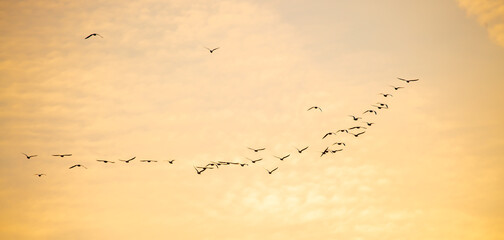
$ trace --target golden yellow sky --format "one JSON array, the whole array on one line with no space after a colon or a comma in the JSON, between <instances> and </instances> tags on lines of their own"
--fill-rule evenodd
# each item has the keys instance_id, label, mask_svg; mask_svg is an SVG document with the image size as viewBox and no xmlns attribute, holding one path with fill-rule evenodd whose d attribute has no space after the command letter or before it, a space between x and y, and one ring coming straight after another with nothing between
<instances>
[{"instance_id":1,"label":"golden yellow sky","mask_svg":"<svg viewBox=\"0 0 504 240\"><path fill-rule=\"evenodd\" d=\"M0 172L0 239L220 239L249 239L448 240L504 240L504 134L502 106L504 102L504 0L325 1L285 0L261 1L168 1L164 0L98 1L44 1L27 0L0 2ZM320 139L327 132L356 125L348 115L360 114L378 101L388 102L390 109L365 119L377 123L358 139L344 135ZM192 166L214 161L246 162L246 158L264 157L263 161L245 167L231 166L196 174ZM321 158L319 152L336 141L347 142L344 151ZM139 159L176 159L175 163L139 163ZM420 78L420 82L404 84L395 77ZM253 153L247 147L266 147L265 152ZM379 92L391 92L395 96L390 99L381 97ZM89 169L67 169L78 162ZM56 158L51 154L72 153L72 157ZM95 32L104 36L84 40L85 36ZM305 110L314 105L321 106L323 112ZM133 157L138 159L128 164L116 161ZM394 93L390 84L407 87ZM204 47L221 47L211 55ZM98 163L96 159L113 160L115 164ZM302 155L294 148L310 146ZM39 154L28 160L20 153ZM273 156L292 155L281 162ZM264 169L280 168L269 176ZM35 173L48 175L39 178Z\"/></svg>"}]
</instances>

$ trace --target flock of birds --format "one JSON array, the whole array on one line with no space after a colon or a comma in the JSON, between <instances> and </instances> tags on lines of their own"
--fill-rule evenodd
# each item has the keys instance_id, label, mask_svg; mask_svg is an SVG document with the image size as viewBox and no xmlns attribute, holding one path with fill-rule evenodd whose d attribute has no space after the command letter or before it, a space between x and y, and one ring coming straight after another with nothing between
<instances>
[{"instance_id":1,"label":"flock of birds","mask_svg":"<svg viewBox=\"0 0 504 240\"><path fill-rule=\"evenodd\" d=\"M343 134L347 134L355 137L356 138L366 133L366 130L374 124L373 122L363 121L366 126L354 126L349 128L339 129L333 132L327 132L322 137L323 140L332 135ZM228 161L211 161L203 166L193 166L193 167L197 175L202 174L205 170L216 169L223 166L237 165L242 167L249 166L248 163ZM374 108L365 110L360 116L348 115L354 121L359 121L369 114L378 115L378 111L389 109L389 105L386 103L378 102L371 105ZM321 152L320 157L330 153L333 154L345 150L341 147L347 145L343 142L334 142L332 146L328 146ZM257 148L248 147L249 150L255 153L263 152L266 148L265 147ZM259 157L254 159L246 158L252 164L263 161L263 157ZM419 79L412 79L396 78L399 80L408 84L411 82L419 81ZM104 37L97 33L91 33L83 39L89 39L93 37ZM282 161L290 157L290 153L283 155L274 157ZM322 108L319 106L312 106L306 110L309 111L316 110L323 112ZM88 168L81 164L74 164L68 169L81 168L87 169ZM301 154L309 148L309 145L301 148L296 148L297 153ZM96 161L106 164L111 164L116 163L113 161L101 159L97 159ZM72 156L72 154L54 154L51 156L63 158ZM119 159L119 161L126 163L136 160L136 156L128 159ZM406 87L401 86L389 85L395 92ZM147 159L139 160L139 162L151 163L158 162L158 160ZM393 95L389 93L379 93L382 97L387 98L393 97ZM271 174L279 169L276 167L270 170L265 168L267 174ZM28 159L30 159L39 156L37 155L30 155L25 153L21 153ZM204 47L211 53L219 49L219 47L213 48ZM39 177L46 176L46 173L36 173L35 176ZM174 165L175 159L162 161L167 162ZM335 145L341 146L337 149L329 149Z\"/></svg>"}]
</instances>

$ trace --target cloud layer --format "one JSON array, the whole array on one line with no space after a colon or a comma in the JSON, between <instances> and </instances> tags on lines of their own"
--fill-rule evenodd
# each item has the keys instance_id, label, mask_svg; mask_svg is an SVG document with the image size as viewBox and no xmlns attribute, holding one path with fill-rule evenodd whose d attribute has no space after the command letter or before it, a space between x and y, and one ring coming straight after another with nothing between
<instances>
[{"instance_id":1,"label":"cloud layer","mask_svg":"<svg viewBox=\"0 0 504 240\"><path fill-rule=\"evenodd\" d=\"M468 14L476 17L479 23L487 29L490 38L498 44L504 48L504 0L458 0L460 6L466 10Z\"/></svg>"}]
</instances>

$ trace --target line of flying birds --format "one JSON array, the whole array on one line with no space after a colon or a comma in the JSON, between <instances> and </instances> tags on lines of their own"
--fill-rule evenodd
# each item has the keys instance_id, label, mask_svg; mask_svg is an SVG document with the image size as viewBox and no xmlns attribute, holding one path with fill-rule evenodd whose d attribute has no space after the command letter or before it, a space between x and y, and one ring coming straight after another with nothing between
<instances>
[{"instance_id":1,"label":"line of flying birds","mask_svg":"<svg viewBox=\"0 0 504 240\"><path fill-rule=\"evenodd\" d=\"M331 135L344 134L350 135L356 137L356 138L365 133L368 127L370 127L375 123L371 122L363 121L368 126L355 126L343 129L339 129L333 132L328 132L323 135L321 139L325 139ZM248 166L248 163L233 162L227 161L211 161L203 166L192 166L198 175L209 169L216 169L222 166L228 166L235 165L243 167ZM374 108L365 110L360 116L348 115L355 121L363 119L364 114L369 114L378 115L378 110L389 109L389 104L378 102L371 105ZM335 153L345 150L342 148L334 149L330 149L330 147L335 145L342 146L346 146L345 142L334 142L331 146L327 146L324 150L320 152L320 157L330 153ZM285 160L291 156L289 152L288 154L278 156L273 154L273 156L281 161ZM254 148L248 147L248 149L255 153L259 153L267 149L263 147L259 148ZM419 81L419 79L409 79L399 78L397 79L408 84L411 82ZM93 37L104 37L97 33L91 33L83 39L89 39ZM263 160L263 157L259 157L254 159L246 158L248 160L253 164ZM323 112L322 108L318 106L312 106L307 109L307 111L316 110ZM299 148L296 147L297 153L301 154L309 148L309 146ZM74 164L68 168L70 169L77 168L77 167L86 169L88 168L81 164ZM69 157L73 154L53 154L54 157ZM95 161L107 164L108 163L115 163L114 161L99 159ZM125 160L120 159L118 160L125 163L129 163L137 158L133 157ZM149 163L158 162L158 160L145 159L138 161ZM270 170L265 168L266 172L270 175L280 167L276 167ZM385 98L393 97L393 95L389 93L378 93ZM396 91L403 88L403 86L388 85ZM204 47L211 53L219 49L219 47L213 48ZM22 153L28 160L39 155L30 155ZM47 175L43 173L34 174L39 177L45 176ZM163 160L171 164L173 164L175 160ZM356 130L360 132L351 132Z\"/></svg>"}]
</instances>

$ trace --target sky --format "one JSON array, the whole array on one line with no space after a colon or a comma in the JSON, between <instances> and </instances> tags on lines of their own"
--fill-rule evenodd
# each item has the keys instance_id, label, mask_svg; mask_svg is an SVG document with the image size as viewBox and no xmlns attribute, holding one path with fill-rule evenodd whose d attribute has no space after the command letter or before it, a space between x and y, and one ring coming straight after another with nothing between
<instances>
[{"instance_id":1,"label":"sky","mask_svg":"<svg viewBox=\"0 0 504 240\"><path fill-rule=\"evenodd\" d=\"M504 240L504 134L502 106L504 102L504 0L416 0L352 1L260 0L188 1L172 0L46 1L24 0L20 1L0 1L0 169L0 239L249 239L448 240ZM361 121L353 121L349 115L357 115L374 124L357 138L345 133L321 139L325 133L366 124ZM249 166L223 166L197 174L192 166L203 166L210 161L229 161L245 163ZM346 142L343 151L319 157L324 148L339 149L333 142ZM378 102L387 103L391 108L379 110L376 116L365 112ZM397 77L421 80L409 83L399 81ZM137 157L127 165L117 160ZM282 162L274 156L291 154ZM72 153L64 159L50 155ZM141 159L155 159L158 163L143 163ZM28 160L22 153L39 155ZM103 37L83 38L97 32ZM378 93L392 93L393 97L385 98ZM97 159L111 160L113 164L100 163ZM267 148L255 154L250 148ZM306 110L317 105L324 111ZM80 163L88 168L68 168ZM295 149L307 146L301 155ZM246 158L263 160L253 164ZM390 85L406 87L396 91ZM218 48L212 54L205 48ZM265 172L277 167L273 175ZM172 165L164 160L176 159Z\"/></svg>"}]
</instances>

